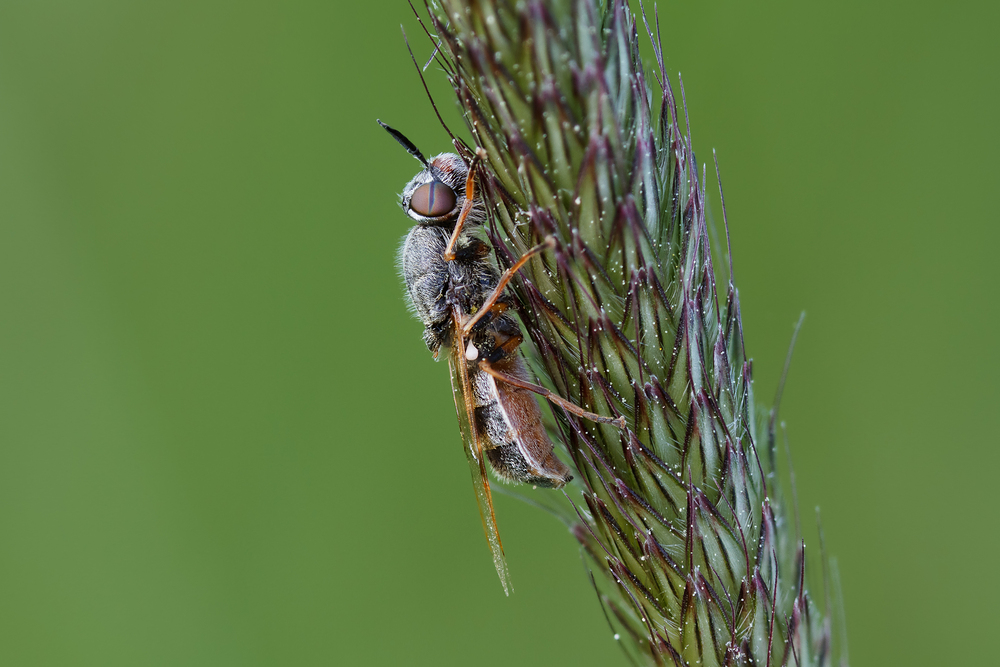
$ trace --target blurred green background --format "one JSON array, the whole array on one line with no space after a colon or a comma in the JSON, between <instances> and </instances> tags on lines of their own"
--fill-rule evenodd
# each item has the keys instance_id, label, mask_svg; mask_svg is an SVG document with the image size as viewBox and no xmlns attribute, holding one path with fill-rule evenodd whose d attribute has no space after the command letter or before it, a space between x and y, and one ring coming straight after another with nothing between
<instances>
[{"instance_id":1,"label":"blurred green background","mask_svg":"<svg viewBox=\"0 0 1000 667\"><path fill-rule=\"evenodd\" d=\"M407 224L395 196L418 166L373 122L377 116L403 130L428 154L448 149L409 60L398 27L404 23L421 60L430 53L405 2L8 2L0 4L0 665L43 665L624 664L595 601L571 537L549 516L506 497L497 502L516 593L504 599L485 546L459 441L445 367L432 361L404 304L393 258ZM997 468L997 291L998 11L996 3L854 2L668 3L661 21L669 69L683 72L699 159L720 153L747 337L760 401L770 402L799 310L808 311L783 402L805 519L821 504L828 549L840 562L853 666L991 663L1000 581L993 476ZM442 75L431 67L432 88L456 128L459 122Z\"/></svg>"}]
</instances>

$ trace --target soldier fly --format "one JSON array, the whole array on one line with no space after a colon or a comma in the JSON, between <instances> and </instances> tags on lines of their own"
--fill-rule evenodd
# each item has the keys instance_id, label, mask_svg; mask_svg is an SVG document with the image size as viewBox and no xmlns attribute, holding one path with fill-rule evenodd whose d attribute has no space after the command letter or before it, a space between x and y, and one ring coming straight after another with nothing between
<instances>
[{"instance_id":1,"label":"soldier fly","mask_svg":"<svg viewBox=\"0 0 1000 667\"><path fill-rule=\"evenodd\" d=\"M509 281L530 258L555 244L553 237L532 248L501 275L489 260L490 246L471 232L486 221L486 206L476 187L476 170L484 155L481 148L468 166L458 154L444 153L427 160L411 141L396 130L378 121L424 168L404 187L400 206L417 223L408 233L399 252L399 264L411 308L424 325L424 341L436 360L444 349L450 369L455 405L484 529L502 585L508 591L509 575L497 527L487 471L487 463L499 480L561 489L573 478L569 468L555 456L553 444L543 427L541 411L532 393L538 394L566 410L589 420L624 425L624 418L610 419L584 410L531 381L518 349L523 339L518 323L508 312L516 303L504 291Z\"/></svg>"}]
</instances>

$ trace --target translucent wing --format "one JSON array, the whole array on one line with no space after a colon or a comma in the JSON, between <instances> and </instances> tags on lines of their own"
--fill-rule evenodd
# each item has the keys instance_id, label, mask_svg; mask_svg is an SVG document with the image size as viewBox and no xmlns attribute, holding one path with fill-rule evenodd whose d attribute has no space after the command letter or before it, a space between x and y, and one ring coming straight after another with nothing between
<instances>
[{"instance_id":1,"label":"translucent wing","mask_svg":"<svg viewBox=\"0 0 1000 667\"><path fill-rule=\"evenodd\" d=\"M465 342L461 332L460 315L454 313L455 323L452 348L448 357L454 399L466 457L469 462L474 489L485 533L493 556L494 564L506 594L510 593L510 581L506 561L497 527L481 437L475 426L474 417L474 401L473 388L465 360Z\"/></svg>"}]
</instances>

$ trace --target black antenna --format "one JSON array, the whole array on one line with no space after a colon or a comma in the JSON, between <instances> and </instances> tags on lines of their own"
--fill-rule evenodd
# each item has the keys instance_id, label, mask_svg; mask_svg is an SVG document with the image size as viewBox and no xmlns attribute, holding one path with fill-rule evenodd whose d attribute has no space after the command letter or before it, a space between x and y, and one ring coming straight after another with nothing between
<instances>
[{"instance_id":1,"label":"black antenna","mask_svg":"<svg viewBox=\"0 0 1000 667\"><path fill-rule=\"evenodd\" d=\"M429 167L427 160L411 141L400 132L377 119L378 124L397 140L397 142L405 148L407 152L420 161L425 167Z\"/></svg>"}]
</instances>

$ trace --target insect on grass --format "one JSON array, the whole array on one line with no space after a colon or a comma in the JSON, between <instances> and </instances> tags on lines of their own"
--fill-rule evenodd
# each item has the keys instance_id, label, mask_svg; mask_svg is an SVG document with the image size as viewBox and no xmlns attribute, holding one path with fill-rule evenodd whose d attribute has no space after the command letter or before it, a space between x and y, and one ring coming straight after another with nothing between
<instances>
[{"instance_id":1,"label":"insect on grass","mask_svg":"<svg viewBox=\"0 0 1000 667\"><path fill-rule=\"evenodd\" d=\"M532 382L518 348L524 339L512 312L516 302L504 292L508 283L526 262L557 243L551 235L529 250L502 275L490 261L491 247L474 233L485 220L485 205L476 188L476 173L483 157L478 152L469 165L456 153L443 153L428 160L403 134L378 121L424 167L404 188L400 205L415 223L401 247L399 262L411 308L424 325L424 341L437 360L443 351L448 361L460 429L486 536L504 589L509 592L509 575L496 521L487 471L490 467L499 480L560 489L573 478L569 467L555 456L554 447L543 426L541 412L533 394L539 394L570 413L594 421L624 425L623 418L610 418L588 412Z\"/></svg>"}]
</instances>

